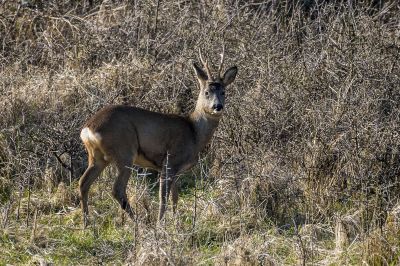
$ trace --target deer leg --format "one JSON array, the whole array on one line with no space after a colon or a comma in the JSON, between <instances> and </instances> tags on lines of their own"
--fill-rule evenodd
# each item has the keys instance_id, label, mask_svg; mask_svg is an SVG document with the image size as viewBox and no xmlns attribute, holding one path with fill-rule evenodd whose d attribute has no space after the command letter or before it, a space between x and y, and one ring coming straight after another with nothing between
<instances>
[{"instance_id":1,"label":"deer leg","mask_svg":"<svg viewBox=\"0 0 400 266\"><path fill-rule=\"evenodd\" d=\"M131 172L129 168L127 167L131 166L131 163L123 165L119 166L118 165L119 174L113 186L113 190L112 194L115 199L117 200L121 207L129 216L133 221L134 219L134 212L131 207L127 198L126 189Z\"/></svg>"},{"instance_id":2,"label":"deer leg","mask_svg":"<svg viewBox=\"0 0 400 266\"><path fill-rule=\"evenodd\" d=\"M93 183L103 170L107 164L103 161L93 162L93 158L89 158L89 166L81 177L79 181L79 190L80 194L81 206L83 214L83 219L84 229L88 224L88 194L91 184Z\"/></svg>"},{"instance_id":3,"label":"deer leg","mask_svg":"<svg viewBox=\"0 0 400 266\"><path fill-rule=\"evenodd\" d=\"M177 179L175 178L172 183L171 185L171 189L172 205L174 215L176 213L178 198L178 190Z\"/></svg>"},{"instance_id":4,"label":"deer leg","mask_svg":"<svg viewBox=\"0 0 400 266\"><path fill-rule=\"evenodd\" d=\"M171 190L173 182L175 178L175 173L172 168L168 168L168 171L163 171L160 178L160 208L158 214L158 220L160 221L163 219L165 211L167 210L168 200L169 194ZM168 167L169 166L165 166L164 168Z\"/></svg>"},{"instance_id":5,"label":"deer leg","mask_svg":"<svg viewBox=\"0 0 400 266\"><path fill-rule=\"evenodd\" d=\"M159 214L158 218L160 222L163 219L165 212L167 208L167 200L171 189L172 181L172 177L173 176L169 175L162 174L160 178L160 184L159 195L160 199Z\"/></svg>"}]
</instances>

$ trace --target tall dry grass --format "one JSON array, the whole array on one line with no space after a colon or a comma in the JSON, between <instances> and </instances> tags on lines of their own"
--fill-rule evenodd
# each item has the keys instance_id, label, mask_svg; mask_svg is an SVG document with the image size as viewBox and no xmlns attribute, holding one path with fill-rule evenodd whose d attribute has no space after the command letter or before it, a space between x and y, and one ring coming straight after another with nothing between
<instances>
[{"instance_id":1,"label":"tall dry grass","mask_svg":"<svg viewBox=\"0 0 400 266\"><path fill-rule=\"evenodd\" d=\"M361 254L379 254L370 262L395 261L399 243L389 238L399 233L393 228L393 211L399 203L400 147L400 90L399 4L395 1L202 1L198 3L153 1L6 1L0 5L0 109L0 197L4 224L18 217L29 204L21 205L24 196L45 191L55 192L61 181L72 190L86 163L84 150L79 140L80 127L86 118L106 104L131 104L155 111L186 114L192 109L197 92L196 81L191 69L190 60L197 60L197 51L200 46L217 64L222 42L226 43L226 65L236 64L239 68L239 77L227 94L226 113L213 141L203 156L201 167L196 168L191 176L182 177L183 192L188 194L190 204L195 201L197 226L189 239L181 230L173 237L167 233L158 245L153 245L158 238L142 231L137 238L137 247L129 259L141 262L184 264L197 262L190 259L190 247L210 242L218 243L220 257L212 259L226 263L280 263L284 258L265 241L265 228L276 227L279 235L294 231L292 238L282 239L282 245L294 245L293 254L302 262L317 261L329 248L320 246L323 239L334 238L336 226L337 246L342 250L355 241L365 241ZM201 226L215 220L220 221L211 240L204 240ZM240 258L234 258L230 250L245 246ZM155 259L146 251L156 248ZM70 205L77 206L77 199L72 196ZM147 230L144 221L139 230ZM196 175L196 185L190 178ZM253 248L254 243L265 245Z\"/></svg>"}]
</instances>

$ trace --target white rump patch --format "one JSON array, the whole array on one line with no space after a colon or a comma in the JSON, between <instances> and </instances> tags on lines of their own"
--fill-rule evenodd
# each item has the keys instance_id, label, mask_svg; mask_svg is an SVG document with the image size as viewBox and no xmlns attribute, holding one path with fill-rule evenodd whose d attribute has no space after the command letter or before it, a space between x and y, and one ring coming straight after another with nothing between
<instances>
[{"instance_id":1,"label":"white rump patch","mask_svg":"<svg viewBox=\"0 0 400 266\"><path fill-rule=\"evenodd\" d=\"M96 132L94 134L88 127L84 127L86 128L83 128L80 135L81 139L85 142L92 142L97 143L101 141L101 136L100 134Z\"/></svg>"}]
</instances>

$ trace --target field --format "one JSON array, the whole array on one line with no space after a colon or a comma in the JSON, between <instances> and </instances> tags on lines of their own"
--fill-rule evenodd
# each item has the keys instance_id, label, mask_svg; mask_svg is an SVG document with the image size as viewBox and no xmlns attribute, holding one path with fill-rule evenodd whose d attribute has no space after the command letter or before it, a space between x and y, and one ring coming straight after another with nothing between
<instances>
[{"instance_id":1,"label":"field","mask_svg":"<svg viewBox=\"0 0 400 266\"><path fill-rule=\"evenodd\" d=\"M0 7L0 265L92 265L96 264L165 265L400 265L400 6L398 1L321 1L317 0L257 1L226 0L176 1L85 0L81 1L2 0ZM87 156L79 137L83 123L101 107L111 104L128 104L159 112L186 115L193 110L198 92L198 86L191 62L199 62L198 49L202 49L215 68L219 62L223 44L225 44L225 67L237 65L240 73L226 92L226 110L216 133L194 168L179 177L180 193L178 212L174 215L169 207L164 224L157 224L158 198L158 173L134 167L128 187L128 194L137 214L134 222L124 215L110 193L117 169L109 167L92 186L89 197L91 225L83 230L77 182L87 165Z\"/></svg>"}]
</instances>

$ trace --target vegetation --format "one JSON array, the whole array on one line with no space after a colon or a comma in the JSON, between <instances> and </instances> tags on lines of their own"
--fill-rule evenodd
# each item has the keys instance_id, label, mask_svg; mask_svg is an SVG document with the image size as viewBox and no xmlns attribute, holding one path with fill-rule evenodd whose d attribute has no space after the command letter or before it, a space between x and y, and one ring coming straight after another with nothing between
<instances>
[{"instance_id":1,"label":"vegetation","mask_svg":"<svg viewBox=\"0 0 400 266\"><path fill-rule=\"evenodd\" d=\"M238 1L123 1L91 0L79 1L3 0L0 5L0 215L0 264L56 264L209 265L295 265L300 264L345 265L398 265L400 254L400 8L397 1ZM226 46L226 64L239 66L239 75L227 94L226 112L213 140L193 170L181 176L181 197L176 216L169 210L164 226L157 225L157 178L146 170L133 168L128 194L138 216L133 222L126 218L110 195L115 169L107 169L90 191L91 226L83 231L77 189L78 179L86 165L86 154L79 138L80 129L86 119L100 108L109 104L129 104L160 112L186 114L193 108L198 88L190 60L198 61L197 52L200 47L216 66L223 42Z\"/></svg>"}]
</instances>

